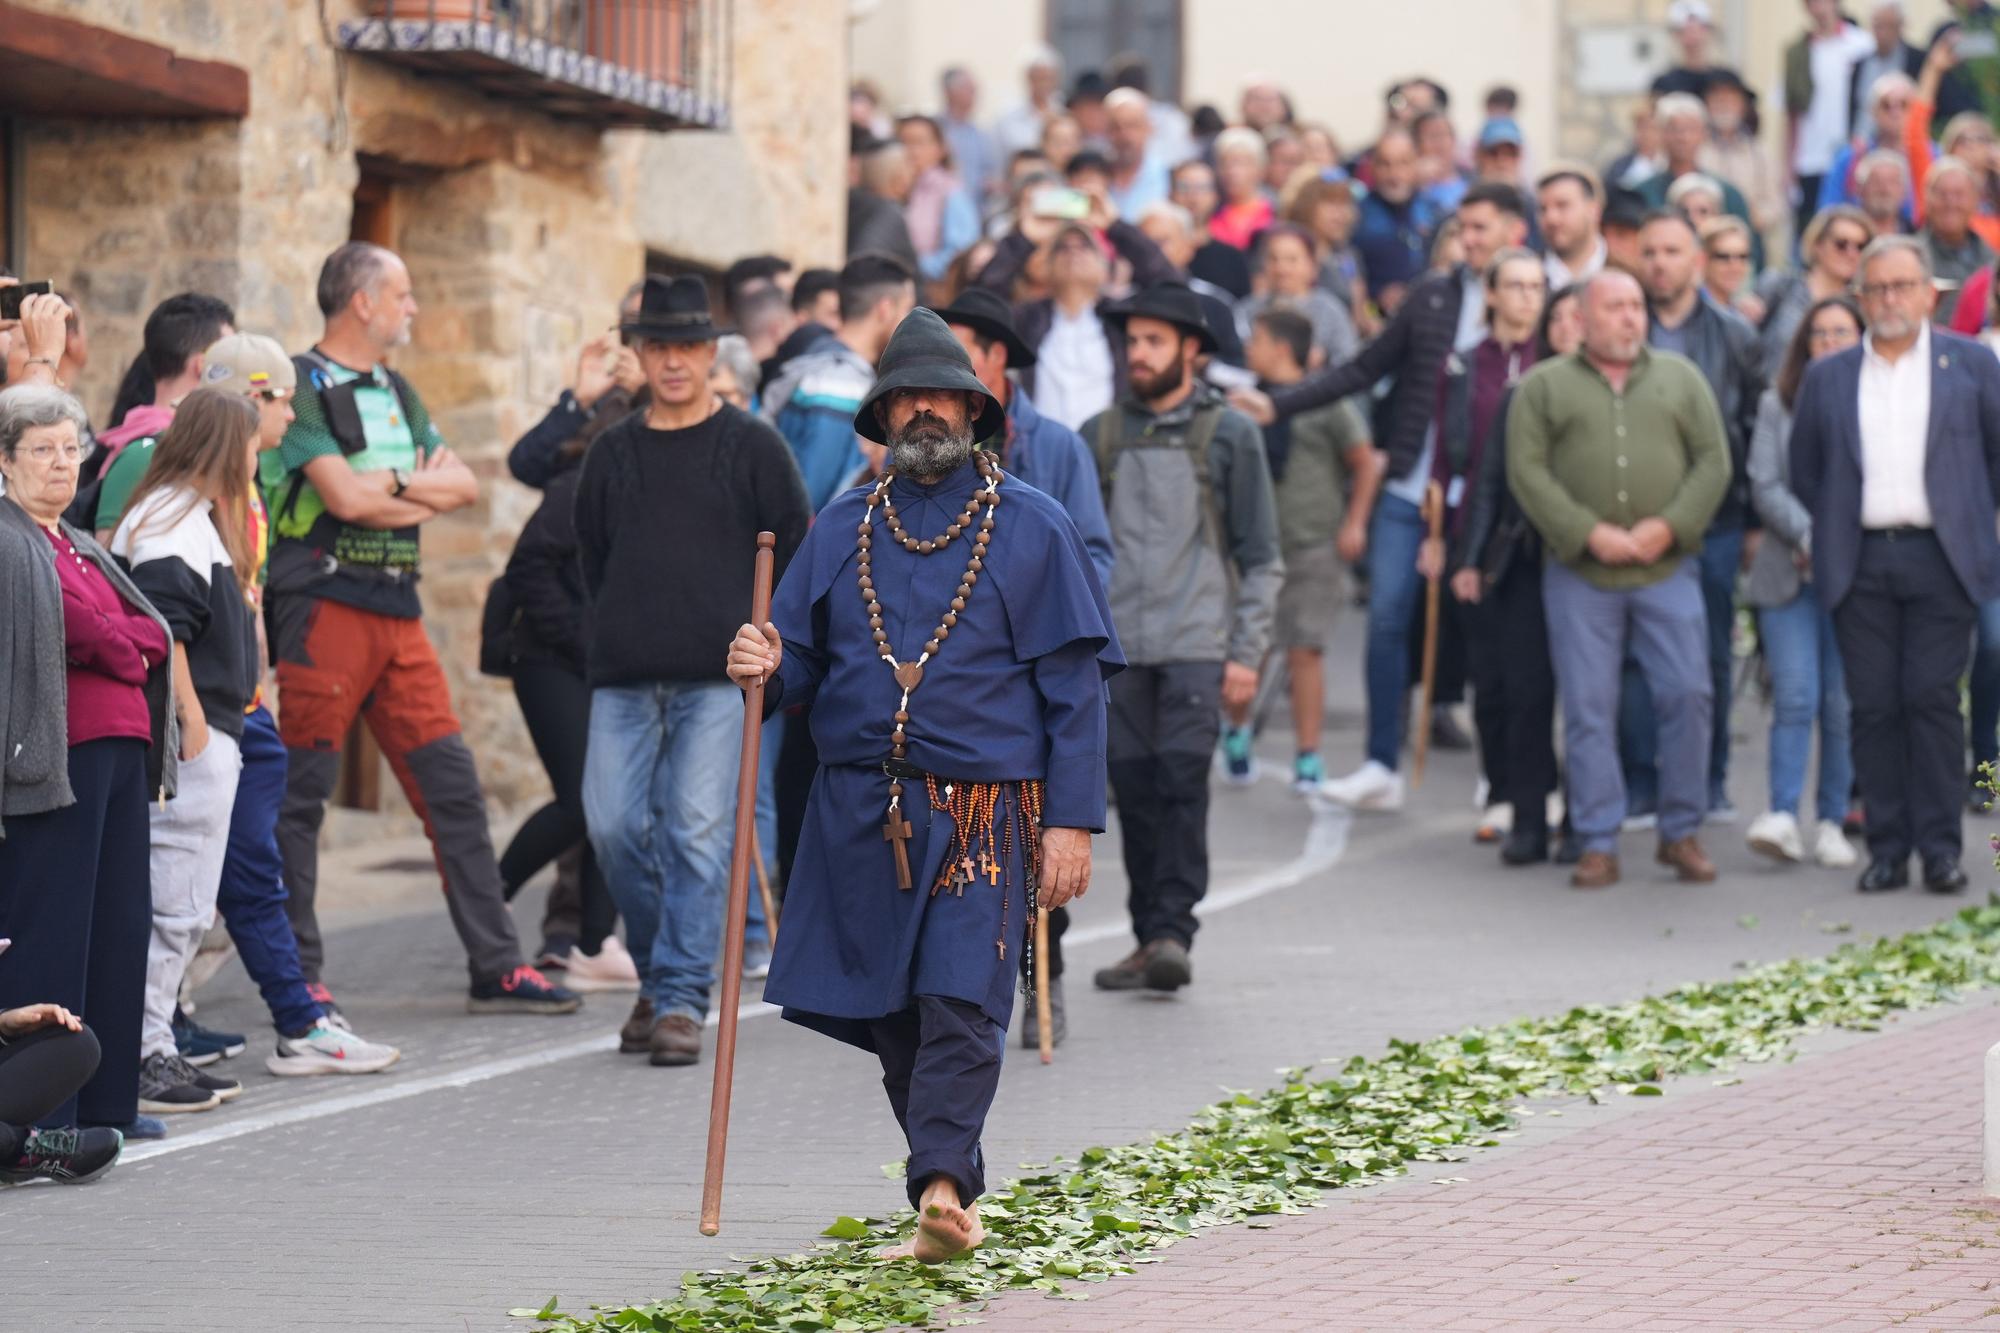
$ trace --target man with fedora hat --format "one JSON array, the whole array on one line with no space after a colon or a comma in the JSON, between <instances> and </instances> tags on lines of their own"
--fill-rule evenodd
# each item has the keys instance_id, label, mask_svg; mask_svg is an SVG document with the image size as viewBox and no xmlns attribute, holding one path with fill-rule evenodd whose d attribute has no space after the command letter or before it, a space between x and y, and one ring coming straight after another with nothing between
<instances>
[{"instance_id":1,"label":"man with fedora hat","mask_svg":"<svg viewBox=\"0 0 2000 1333\"><path fill-rule=\"evenodd\" d=\"M965 350L981 383L1006 414L1000 435L987 443L1007 472L1056 499L1078 526L1101 584L1109 587L1113 564L1112 544L1093 458L1081 437L1073 430L1040 414L1024 392L1018 391L1009 373L1033 366L1034 353L1015 331L1011 307L997 295L977 287L965 290L951 304L938 311ZM1062 997L1061 937L1068 927L1068 910L1059 907L1051 913L1049 962L1053 1039L1058 1044L1066 1033L1066 1015ZM1036 1047L1039 1037L1035 1012L1027 1012L1021 1039L1024 1047Z\"/></svg>"},{"instance_id":2,"label":"man with fedora hat","mask_svg":"<svg viewBox=\"0 0 2000 1333\"><path fill-rule=\"evenodd\" d=\"M1131 665L1112 682L1108 767L1117 798L1137 950L1094 977L1099 988L1175 990L1192 979L1188 951L1197 927L1193 909L1206 892L1208 779L1223 704L1246 705L1254 696L1284 576L1273 488L1259 427L1196 376L1197 360L1216 346L1199 297L1175 281L1150 287L1106 312L1123 343L1129 389L1119 402L1083 426L1096 458L1117 558L1108 599Z\"/></svg>"},{"instance_id":3,"label":"man with fedora hat","mask_svg":"<svg viewBox=\"0 0 2000 1333\"><path fill-rule=\"evenodd\" d=\"M877 1054L892 1109L908 1139L907 1195L919 1214L915 1236L892 1253L938 1263L983 1239L975 1202L986 1186L980 1136L997 1085L1020 960L1037 910L1058 907L1089 887L1091 834L1105 825L1105 679L1122 664L1108 609L1077 527L1057 502L1006 472L974 442L1001 436L1004 414L943 319L919 309L904 319L882 357L882 377L855 414L853 429L889 450L880 479L837 496L821 513L780 584L766 626L742 625L728 651L728 674L740 684L767 680L767 709L813 700L811 723L821 762L787 891L786 914L765 994L790 1019Z\"/></svg>"},{"instance_id":4,"label":"man with fedora hat","mask_svg":"<svg viewBox=\"0 0 2000 1333\"><path fill-rule=\"evenodd\" d=\"M812 520L798 468L776 430L715 396L709 378L718 336L701 279L649 277L636 316L626 323L647 381L649 405L601 434L586 454L574 504L578 559L592 609L586 663L592 694L582 796L592 845L621 915L640 980L640 995L621 1033L621 1052L648 1055L655 1066L697 1063L721 938L731 844L730 812L715 794L734 787L739 759L741 703L712 654L749 605L758 532L774 531L782 571Z\"/></svg>"}]
</instances>

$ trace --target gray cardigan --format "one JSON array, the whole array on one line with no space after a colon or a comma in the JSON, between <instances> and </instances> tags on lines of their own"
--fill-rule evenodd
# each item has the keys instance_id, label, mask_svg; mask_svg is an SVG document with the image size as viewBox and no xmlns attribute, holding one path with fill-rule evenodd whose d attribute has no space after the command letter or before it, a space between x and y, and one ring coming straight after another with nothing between
<instances>
[{"instance_id":1,"label":"gray cardigan","mask_svg":"<svg viewBox=\"0 0 2000 1333\"><path fill-rule=\"evenodd\" d=\"M1747 463L1752 503L1766 530L1749 570L1744 599L1752 607L1773 608L1788 604L1801 590L1802 576L1793 559L1795 552L1811 555L1811 514L1789 487L1789 442L1793 415L1784 408L1774 388L1762 393Z\"/></svg>"},{"instance_id":2,"label":"gray cardigan","mask_svg":"<svg viewBox=\"0 0 2000 1333\"><path fill-rule=\"evenodd\" d=\"M67 669L61 588L52 546L23 509L9 497L0 497L0 605L8 609L0 628L0 841L5 837L4 817L45 813L71 804L76 800L68 782ZM147 760L148 788L160 800L175 793L179 737L171 705L170 655L150 671L144 691L154 732ZM128 603L148 615L171 641L165 621L136 588L121 566L89 535L64 522L61 529L80 554L94 562Z\"/></svg>"}]
</instances>

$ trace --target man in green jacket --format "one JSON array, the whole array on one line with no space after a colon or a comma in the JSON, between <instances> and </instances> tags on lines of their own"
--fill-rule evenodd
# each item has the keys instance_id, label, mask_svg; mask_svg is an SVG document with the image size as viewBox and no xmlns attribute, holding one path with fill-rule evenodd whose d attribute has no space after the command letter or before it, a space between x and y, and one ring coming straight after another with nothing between
<instances>
[{"instance_id":1,"label":"man in green jacket","mask_svg":"<svg viewBox=\"0 0 2000 1333\"><path fill-rule=\"evenodd\" d=\"M1713 689L1708 670L1706 617L1695 554L1726 490L1732 468L1721 415L1712 392L1692 361L1648 347L1645 297L1635 277L1608 269L1587 282L1582 298L1586 340L1580 353L1538 365L1518 388L1508 419L1508 483L1549 553L1543 579L1552 653L1564 709L1572 822L1586 849L1571 881L1578 888L1604 888L1618 881L1617 838L1627 799L1616 745L1621 669L1627 641L1652 690L1660 728L1659 860L1688 882L1708 882L1716 873L1695 836L1705 814Z\"/></svg>"}]
</instances>

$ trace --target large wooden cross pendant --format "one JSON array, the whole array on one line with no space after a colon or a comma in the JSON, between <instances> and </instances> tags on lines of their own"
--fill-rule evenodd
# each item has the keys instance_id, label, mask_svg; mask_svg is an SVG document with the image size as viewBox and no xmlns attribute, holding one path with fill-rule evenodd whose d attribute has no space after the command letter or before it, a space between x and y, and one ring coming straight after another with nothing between
<instances>
[{"instance_id":1,"label":"large wooden cross pendant","mask_svg":"<svg viewBox=\"0 0 2000 1333\"><path fill-rule=\"evenodd\" d=\"M981 860L982 870L991 886L998 884L1002 868L997 859L982 856Z\"/></svg>"},{"instance_id":2,"label":"large wooden cross pendant","mask_svg":"<svg viewBox=\"0 0 2000 1333\"><path fill-rule=\"evenodd\" d=\"M901 814L900 809L892 807L889 811L887 821L883 827L883 838L891 844L897 869L899 890L910 890L913 886L906 844L913 834L912 826Z\"/></svg>"}]
</instances>

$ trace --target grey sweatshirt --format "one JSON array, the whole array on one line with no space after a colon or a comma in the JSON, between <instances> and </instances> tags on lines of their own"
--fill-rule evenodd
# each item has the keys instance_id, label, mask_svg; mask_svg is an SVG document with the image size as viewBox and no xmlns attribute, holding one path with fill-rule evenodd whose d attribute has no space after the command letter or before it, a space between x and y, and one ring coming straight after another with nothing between
<instances>
[{"instance_id":1,"label":"grey sweatshirt","mask_svg":"<svg viewBox=\"0 0 2000 1333\"><path fill-rule=\"evenodd\" d=\"M1258 669L1269 646L1277 597L1284 578L1274 492L1260 430L1247 416L1226 407L1207 453L1211 499L1220 532L1211 540L1203 511L1203 492L1185 443L1196 407L1220 401L1206 385L1175 408L1157 415L1130 395L1084 425L1080 433L1104 467L1100 427L1112 413L1126 443L1116 455L1104 485L1116 562L1108 598L1127 661L1135 665L1229 660Z\"/></svg>"}]
</instances>

